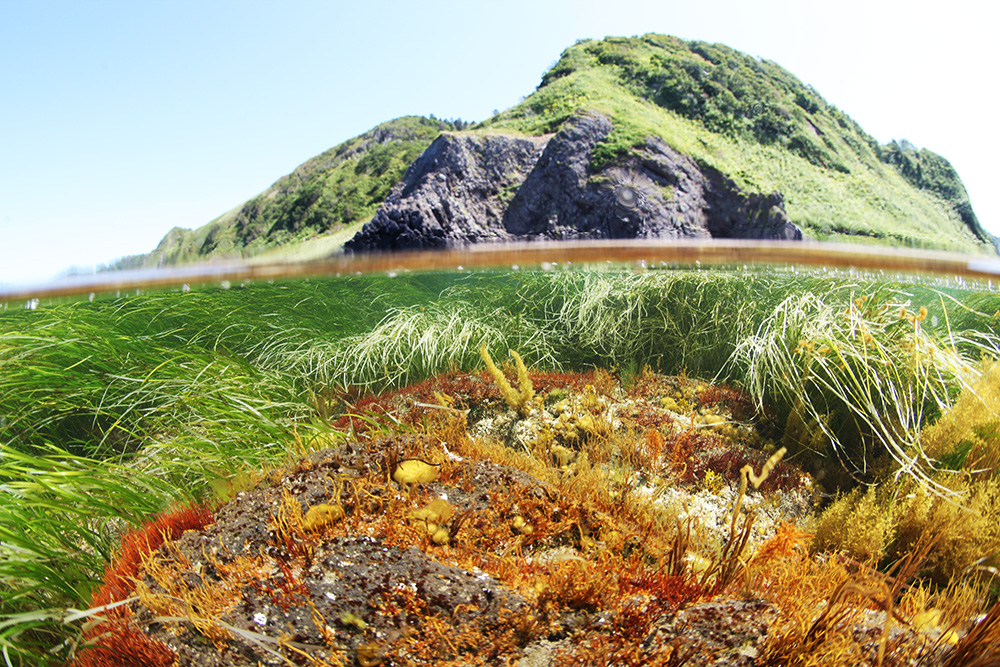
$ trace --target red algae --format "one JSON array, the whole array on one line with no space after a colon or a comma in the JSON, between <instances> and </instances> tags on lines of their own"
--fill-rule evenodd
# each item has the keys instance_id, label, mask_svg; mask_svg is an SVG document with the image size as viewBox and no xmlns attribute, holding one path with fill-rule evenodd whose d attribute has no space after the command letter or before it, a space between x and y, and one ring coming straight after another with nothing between
<instances>
[{"instance_id":1,"label":"red algae","mask_svg":"<svg viewBox=\"0 0 1000 667\"><path fill-rule=\"evenodd\" d=\"M127 599L135 589L135 582L144 561L165 543L178 537L188 530L201 530L213 521L212 511L203 506L174 508L156 516L139 527L123 534L119 551L105 571L102 585L92 593L91 608L102 607ZM166 667L175 663L175 653L161 642L152 639L134 626L132 607L126 604L101 611L93 624L84 631L84 645L71 664L75 667Z\"/></svg>"},{"instance_id":2,"label":"red algae","mask_svg":"<svg viewBox=\"0 0 1000 667\"><path fill-rule=\"evenodd\" d=\"M176 657L173 651L161 642L152 639L146 634L124 620L116 619L100 625L100 633L90 639L96 643L83 649L72 663L73 667L169 667L175 663Z\"/></svg>"},{"instance_id":3,"label":"red algae","mask_svg":"<svg viewBox=\"0 0 1000 667\"><path fill-rule=\"evenodd\" d=\"M175 538L187 530L199 530L212 522L212 514L206 507L194 506L173 509L156 516L138 528L125 533L121 540L121 546L118 553L105 571L102 586L93 593L91 600L91 607L104 606L125 599L134 587L134 579L144 558L155 551L165 542ZM120 614L120 608L106 612L110 615Z\"/></svg>"}]
</instances>

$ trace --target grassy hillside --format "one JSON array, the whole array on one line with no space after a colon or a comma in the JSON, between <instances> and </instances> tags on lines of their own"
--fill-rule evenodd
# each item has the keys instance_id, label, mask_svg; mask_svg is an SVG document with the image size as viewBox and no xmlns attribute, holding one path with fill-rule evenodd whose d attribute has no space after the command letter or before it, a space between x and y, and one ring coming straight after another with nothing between
<instances>
[{"instance_id":1,"label":"grassy hillside","mask_svg":"<svg viewBox=\"0 0 1000 667\"><path fill-rule=\"evenodd\" d=\"M420 155L441 131L461 128L462 122L410 116L386 122L307 161L259 195L195 230L173 228L149 255L124 259L111 268L134 268L181 264L208 258L248 258L285 245L296 245L349 228L356 228L371 217L392 186L399 181L409 164Z\"/></svg>"},{"instance_id":2,"label":"grassy hillside","mask_svg":"<svg viewBox=\"0 0 1000 667\"><path fill-rule=\"evenodd\" d=\"M789 215L812 239L858 241L971 251L991 249L989 238L976 219L961 181L946 159L900 142L882 146L849 117L775 63L757 59L721 45L684 41L673 37L651 34L640 37L582 41L567 49L544 77L538 89L520 104L481 124L485 127L535 134L554 131L571 116L589 109L605 113L615 121L615 131L598 148L593 160L603 165L643 145L647 136L659 135L673 147L729 175L744 189L762 192L781 191L785 196Z\"/></svg>"},{"instance_id":3,"label":"grassy hillside","mask_svg":"<svg viewBox=\"0 0 1000 667\"><path fill-rule=\"evenodd\" d=\"M594 167L604 166L641 147L648 136L659 135L675 149L727 174L748 192L782 192L790 218L812 239L898 245L970 252L994 252L992 237L980 226L958 175L945 158L900 140L882 146L853 120L777 64L720 45L686 41L663 35L650 34L639 37L581 41L567 49L543 78L537 90L518 105L479 124L473 130L503 131L534 135L556 131L571 116L592 110L611 116L616 128L593 154ZM263 193L196 230L173 228L151 254L123 259L108 268L135 268L188 263L209 258L314 257L336 251L370 217L409 165L442 130L464 130L468 124L413 116L389 121L302 164Z\"/></svg>"}]
</instances>

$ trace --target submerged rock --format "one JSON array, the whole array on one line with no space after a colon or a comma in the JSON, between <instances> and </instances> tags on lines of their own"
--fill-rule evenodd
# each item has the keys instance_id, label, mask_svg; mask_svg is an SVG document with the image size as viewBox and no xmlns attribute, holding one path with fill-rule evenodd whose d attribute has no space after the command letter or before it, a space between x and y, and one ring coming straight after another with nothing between
<instances>
[{"instance_id":1,"label":"submerged rock","mask_svg":"<svg viewBox=\"0 0 1000 667\"><path fill-rule=\"evenodd\" d=\"M869 597L844 595L841 583L852 579L859 591L875 591L887 581L876 573L848 572L836 558L813 559L806 548L813 495L810 479L791 462L764 463L762 434L748 397L736 389L646 372L626 388L608 372L532 374L533 397L522 414L502 395L491 375L447 374L404 389L354 401L335 424L356 436L269 473L213 510L211 522L151 548L116 599L126 600L91 629L94 646L81 653L80 667L99 664L102 655L141 650L142 659L120 663L162 666L315 664L320 665L513 665L528 667L592 664L746 667L756 664L790 664L805 652L846 650L855 665L877 665L883 628L890 632L892 665L939 664L948 647L930 644L921 632L871 617ZM392 479L401 467L418 460L436 471L420 481ZM760 471L765 483L752 490L738 483L747 468ZM385 423L356 418L363 413L387 416ZM836 611L827 623L824 608Z\"/></svg>"}]
</instances>

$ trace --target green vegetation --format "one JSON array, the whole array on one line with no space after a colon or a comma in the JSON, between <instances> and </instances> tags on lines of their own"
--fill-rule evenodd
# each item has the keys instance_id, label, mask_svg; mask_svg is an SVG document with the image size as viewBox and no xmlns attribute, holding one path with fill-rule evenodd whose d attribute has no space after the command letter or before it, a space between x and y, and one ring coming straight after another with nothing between
<instances>
[{"instance_id":1,"label":"green vegetation","mask_svg":"<svg viewBox=\"0 0 1000 667\"><path fill-rule=\"evenodd\" d=\"M534 135L556 132L572 116L595 111L611 117L615 130L593 151L592 166L598 170L642 149L649 137L659 137L676 150L724 173L748 192L783 193L790 218L812 239L911 246L970 252L994 252L993 239L979 223L959 176L945 158L900 140L881 145L848 116L780 66L721 45L649 34L639 37L581 41L567 49L544 77L537 90L516 106L474 126L462 121L408 116L387 122L306 162L259 195L196 230L173 228L150 254L123 258L107 268L124 269L189 263L210 258L249 258L291 247L291 255L312 257L340 249L345 230L356 230L369 219L405 171L441 131L501 131Z\"/></svg>"},{"instance_id":2,"label":"green vegetation","mask_svg":"<svg viewBox=\"0 0 1000 667\"><path fill-rule=\"evenodd\" d=\"M549 346L535 323L512 314L509 310L486 306L486 299L465 300L457 296L469 289L464 286L447 291L447 296L437 303L394 309L371 331L346 339L332 351L325 379L334 386L361 388L368 391L379 391L403 386L455 368L471 369L479 359L479 350L482 345L515 347L523 350L534 360L550 365L558 364Z\"/></svg>"},{"instance_id":3,"label":"green vegetation","mask_svg":"<svg viewBox=\"0 0 1000 667\"><path fill-rule=\"evenodd\" d=\"M902 558L924 532L936 534L936 548L927 563L927 571L942 583L989 564L1000 550L1000 482L997 477L1000 449L998 401L1000 385L1000 364L994 361L983 370L945 413L921 430L922 454L939 462L937 469L929 472L931 486L950 492L951 498L932 493L908 476L886 479L878 486L865 490L857 488L842 496L823 513L817 526L816 549L842 550L863 562L877 562Z\"/></svg>"},{"instance_id":4,"label":"green vegetation","mask_svg":"<svg viewBox=\"0 0 1000 667\"><path fill-rule=\"evenodd\" d=\"M207 498L221 490L220 480L238 481L280 464L290 455L354 436L329 425L342 414L345 397L400 387L450 370L480 368L480 348L519 350L527 365L551 370L612 366L627 383L648 365L666 373L688 373L745 387L764 403L797 464L826 456L824 465L838 467L837 453L872 480L896 479L888 495L846 494L836 516L876 515L885 530L864 540L824 532L824 544L876 558L905 551L921 524L948 516L957 498L968 497L982 521L994 520L996 489L979 480L998 463L997 405L970 402L975 395L996 395L996 369L984 374L977 360L1000 349L995 338L1000 296L964 286L894 282L846 273L728 270L651 270L639 273L607 268L601 271L518 272L349 278L129 296L109 301L43 304L34 310L8 308L0 312L0 609L0 647L31 656L77 636L64 619L86 605L121 532L175 503ZM997 540L972 519L961 529L982 536L976 547L931 564L949 577ZM915 496L889 517L884 508L901 494ZM854 429L830 428L832 414Z\"/></svg>"},{"instance_id":5,"label":"green vegetation","mask_svg":"<svg viewBox=\"0 0 1000 667\"><path fill-rule=\"evenodd\" d=\"M777 306L755 333L739 343L734 358L746 371L744 382L761 401L790 407L807 439L819 442L827 441L860 479L866 477L873 458L868 450L889 452L899 467L942 494L949 489L936 484L929 476L935 465L920 446L920 426L951 403L951 393L979 374L975 368L982 353L995 354L1000 348L1000 338L975 335L975 341L951 330L943 340L940 333L923 326L929 312L925 306L911 313L895 292L884 289L850 298L810 293L793 295Z\"/></svg>"},{"instance_id":6,"label":"green vegetation","mask_svg":"<svg viewBox=\"0 0 1000 667\"><path fill-rule=\"evenodd\" d=\"M533 134L556 131L569 117L594 110L612 118L616 128L592 156L596 168L642 148L648 136L660 136L673 148L725 173L748 192L783 192L790 218L815 239L894 244L975 252L992 251L992 241L975 218L960 180L946 160L927 151L899 151L899 143L882 147L845 114L826 102L817 92L774 63L752 57L721 45L687 41L652 33L641 37L581 41L565 51L534 93L518 105L479 125Z\"/></svg>"},{"instance_id":7,"label":"green vegetation","mask_svg":"<svg viewBox=\"0 0 1000 667\"><path fill-rule=\"evenodd\" d=\"M990 239L991 235L984 229L972 209L968 194L957 173L946 159L926 149L918 149L907 141L901 139L879 147L878 155L882 161L895 165L904 178L916 187L932 192L951 205L969 229L980 239Z\"/></svg>"},{"instance_id":8,"label":"green vegetation","mask_svg":"<svg viewBox=\"0 0 1000 667\"><path fill-rule=\"evenodd\" d=\"M212 258L247 258L286 245L296 245L367 221L410 165L442 131L465 127L465 122L410 116L386 122L307 161L259 195L196 230L176 228L169 232L154 251L144 256L125 258L107 268L122 269L181 264Z\"/></svg>"}]
</instances>

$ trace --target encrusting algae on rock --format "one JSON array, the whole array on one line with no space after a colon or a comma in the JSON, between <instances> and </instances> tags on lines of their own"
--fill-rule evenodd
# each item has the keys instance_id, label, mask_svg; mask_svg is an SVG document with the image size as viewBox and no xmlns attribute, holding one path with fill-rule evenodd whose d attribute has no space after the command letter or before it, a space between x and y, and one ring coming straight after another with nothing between
<instances>
[{"instance_id":1,"label":"encrusting algae on rock","mask_svg":"<svg viewBox=\"0 0 1000 667\"><path fill-rule=\"evenodd\" d=\"M115 612L122 621L90 635L77 656L79 665L519 665L525 667L568 665L932 665L969 652L973 641L984 656L998 656L996 638L968 619L986 610L912 583L940 541L918 535L905 563L889 574L841 554L810 552L819 489L775 443L770 427L749 410L750 401L737 389L645 372L625 387L606 370L580 374L528 372L516 356L520 390L504 391L496 374L449 374L350 405L336 425L357 434L350 441L311 454L214 508L209 518L150 543L126 575L108 574L118 584L101 602L127 601ZM577 417L577 437L558 424L567 411ZM111 653L124 656L118 663L93 661ZM601 428L580 429L585 415Z\"/></svg>"}]
</instances>

